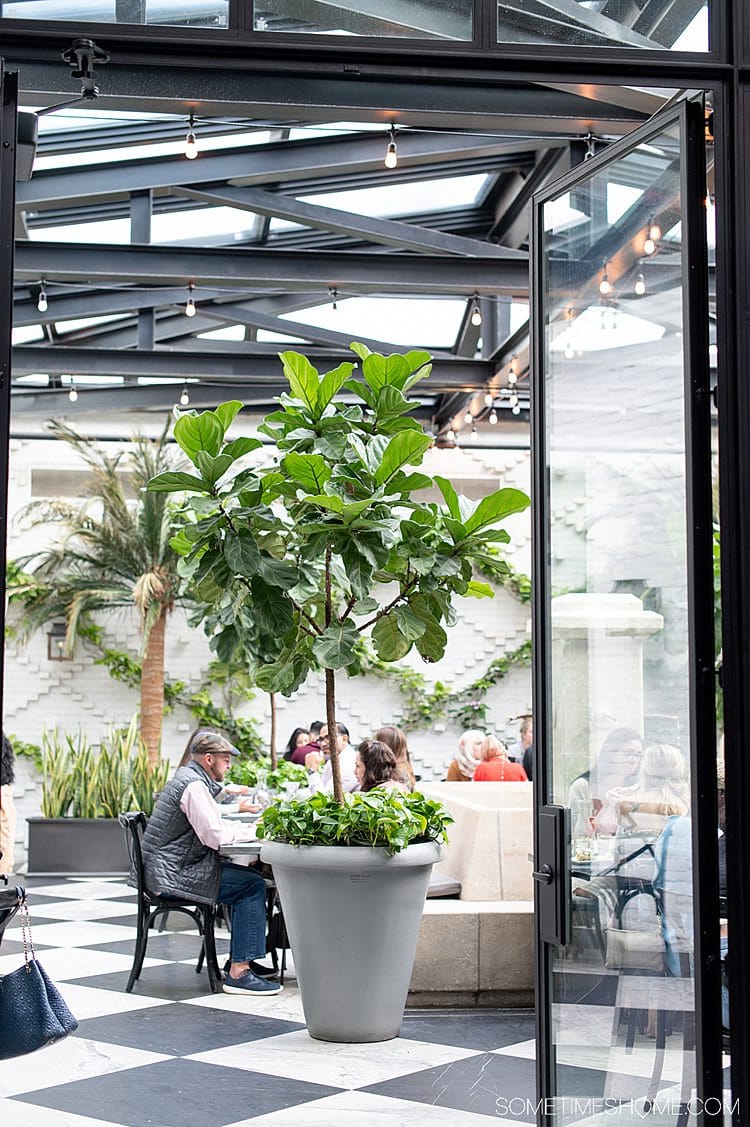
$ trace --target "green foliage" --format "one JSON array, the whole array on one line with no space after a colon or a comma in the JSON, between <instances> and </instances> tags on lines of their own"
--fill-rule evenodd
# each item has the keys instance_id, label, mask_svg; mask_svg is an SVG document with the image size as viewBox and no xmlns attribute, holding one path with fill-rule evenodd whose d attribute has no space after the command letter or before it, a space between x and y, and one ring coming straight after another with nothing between
<instances>
[{"instance_id":1,"label":"green foliage","mask_svg":"<svg viewBox=\"0 0 750 1127\"><path fill-rule=\"evenodd\" d=\"M137 718L135 716L127 729L112 728L102 741L99 755L95 754L84 734L60 733L57 728L43 733L42 762L42 813L44 817L112 818L127 810L143 810L148 816L153 808L155 794L164 787L170 768L167 760L159 760L155 768L150 767L148 749L138 736Z\"/></svg>"},{"instance_id":2,"label":"green foliage","mask_svg":"<svg viewBox=\"0 0 750 1127\"><path fill-rule=\"evenodd\" d=\"M447 842L447 826L454 820L441 804L418 793L405 794L394 788L382 789L376 788L368 792L345 794L343 803L339 804L328 794L319 792L307 799L291 799L268 806L257 823L257 837L266 840L275 840L297 845L352 846L369 846L384 847L391 856L413 843L431 841Z\"/></svg>"},{"instance_id":3,"label":"green foliage","mask_svg":"<svg viewBox=\"0 0 750 1127\"><path fill-rule=\"evenodd\" d=\"M306 786L308 782L308 775L305 767L285 760L279 762L276 769L272 771L270 758L263 758L255 760L244 759L232 764L228 776L228 781L235 783L252 787L256 786L260 775L264 773L267 786L272 791L280 791L286 783L295 783Z\"/></svg>"},{"instance_id":4,"label":"green foliage","mask_svg":"<svg viewBox=\"0 0 750 1127\"><path fill-rule=\"evenodd\" d=\"M8 733L7 735L13 749L14 756L22 758L27 758L31 760L37 771L41 774L43 762L41 746L36 744L25 741L12 734Z\"/></svg>"},{"instance_id":5,"label":"green foliage","mask_svg":"<svg viewBox=\"0 0 750 1127\"><path fill-rule=\"evenodd\" d=\"M208 690L202 690L188 697L188 705L199 727L218 727L246 757L258 757L261 753L263 744L257 723L253 718L235 716L213 700Z\"/></svg>"},{"instance_id":6,"label":"green foliage","mask_svg":"<svg viewBox=\"0 0 750 1127\"><path fill-rule=\"evenodd\" d=\"M427 475L411 470L420 465L431 440L408 414L414 404L405 393L430 372L429 356L421 351L384 357L357 343L351 347L361 361L358 376L353 362L321 375L306 357L287 351L280 356L290 389L259 429L274 441L281 455L280 466L252 469L238 467L240 446L226 440L227 420L236 413L230 404L211 412L181 414L174 435L200 477L200 487L157 478L148 488L186 493L174 545L182 557L180 569L215 651L224 659L240 654L258 663L257 682L265 691L292 694L314 668L359 670L358 641L370 631L380 660L397 661L415 647L425 661L436 662L444 655L455 596L487 597L492 589L474 579L474 570L508 535L497 524L528 506L528 497L516 489L500 489L475 504L441 484L448 507L415 499L414 494L432 483ZM333 400L342 387L357 400L344 405ZM388 584L388 601L372 598Z\"/></svg>"}]
</instances>

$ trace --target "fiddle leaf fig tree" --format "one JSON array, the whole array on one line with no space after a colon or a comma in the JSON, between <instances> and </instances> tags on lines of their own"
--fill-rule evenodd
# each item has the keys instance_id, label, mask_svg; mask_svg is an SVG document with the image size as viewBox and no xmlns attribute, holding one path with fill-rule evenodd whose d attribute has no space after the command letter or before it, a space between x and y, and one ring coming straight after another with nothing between
<instances>
[{"instance_id":1,"label":"fiddle leaf fig tree","mask_svg":"<svg viewBox=\"0 0 750 1127\"><path fill-rule=\"evenodd\" d=\"M255 683L268 692L294 693L311 670L324 669L328 731L335 734L335 672L359 667L358 641L368 633L381 660L398 661L415 648L425 661L437 662L445 652L455 596L490 597L493 589L472 577L495 543L510 539L499 522L529 506L525 492L503 488L476 503L458 495L448 480L418 471L431 440L409 413L415 404L406 393L430 372L430 355L419 350L385 357L355 343L351 346L361 364L345 363L321 375L305 356L290 351L279 355L289 387L259 429L274 442L279 457L267 468L240 468L237 462L262 444L253 438L226 439L240 402L224 403L214 411L180 414L174 436L195 467L195 474L161 474L149 481L149 490L187 493L180 526L172 542L181 557L179 568L218 655L224 659L239 649L256 659ZM334 797L343 800L336 740L330 739ZM446 504L424 501L417 494L436 484Z\"/></svg>"}]
</instances>

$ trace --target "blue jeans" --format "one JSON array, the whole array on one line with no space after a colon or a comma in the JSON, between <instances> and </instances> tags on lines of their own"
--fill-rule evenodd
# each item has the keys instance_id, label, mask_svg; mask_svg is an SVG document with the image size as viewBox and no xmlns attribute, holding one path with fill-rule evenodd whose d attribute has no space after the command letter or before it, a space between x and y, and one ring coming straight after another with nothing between
<instances>
[{"instance_id":1,"label":"blue jeans","mask_svg":"<svg viewBox=\"0 0 750 1127\"><path fill-rule=\"evenodd\" d=\"M245 962L264 957L266 953L265 933L266 917L266 888L264 880L254 869L228 862L222 862L220 887L217 899L220 903L231 906L231 935L230 954L232 962Z\"/></svg>"}]
</instances>

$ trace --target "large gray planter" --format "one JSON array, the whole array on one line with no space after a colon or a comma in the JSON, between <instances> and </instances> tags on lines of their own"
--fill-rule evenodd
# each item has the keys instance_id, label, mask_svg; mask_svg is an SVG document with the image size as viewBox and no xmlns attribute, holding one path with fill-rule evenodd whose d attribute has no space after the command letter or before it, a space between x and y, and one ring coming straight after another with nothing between
<instances>
[{"instance_id":1,"label":"large gray planter","mask_svg":"<svg viewBox=\"0 0 750 1127\"><path fill-rule=\"evenodd\" d=\"M443 858L444 850L436 843L414 845L390 858L382 848L354 847L295 846L270 841L263 846L261 858L273 867L292 949L308 1032L316 1039L338 1042L374 1042L390 1039L399 1035L432 865Z\"/></svg>"},{"instance_id":2,"label":"large gray planter","mask_svg":"<svg viewBox=\"0 0 750 1127\"><path fill-rule=\"evenodd\" d=\"M124 831L116 819L54 818L32 817L27 819L29 831L28 870L29 875L47 875L67 873L82 875L120 875L129 871L129 859Z\"/></svg>"}]
</instances>

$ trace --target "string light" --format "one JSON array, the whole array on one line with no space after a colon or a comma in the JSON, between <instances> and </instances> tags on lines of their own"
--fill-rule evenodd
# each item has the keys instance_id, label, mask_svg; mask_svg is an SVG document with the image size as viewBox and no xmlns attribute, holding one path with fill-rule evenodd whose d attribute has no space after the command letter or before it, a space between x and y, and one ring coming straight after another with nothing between
<instances>
[{"instance_id":1,"label":"string light","mask_svg":"<svg viewBox=\"0 0 750 1127\"><path fill-rule=\"evenodd\" d=\"M564 353L564 357L569 360L574 358L575 353L569 338L567 340L565 346Z\"/></svg>"},{"instance_id":2,"label":"string light","mask_svg":"<svg viewBox=\"0 0 750 1127\"><path fill-rule=\"evenodd\" d=\"M188 120L188 129L185 141L184 154L187 159L192 160L198 156L198 147L194 130L194 115L191 113Z\"/></svg>"},{"instance_id":3,"label":"string light","mask_svg":"<svg viewBox=\"0 0 750 1127\"><path fill-rule=\"evenodd\" d=\"M186 383L183 388L180 396L179 401L180 406L185 407L189 405L190 401L189 391Z\"/></svg>"},{"instance_id":4,"label":"string light","mask_svg":"<svg viewBox=\"0 0 750 1127\"><path fill-rule=\"evenodd\" d=\"M608 277L607 266L605 262L603 275L599 284L599 292L602 296L606 296L610 294L612 287Z\"/></svg>"},{"instance_id":5,"label":"string light","mask_svg":"<svg viewBox=\"0 0 750 1127\"><path fill-rule=\"evenodd\" d=\"M517 372L511 367L508 374L508 383L512 386L516 384L518 377Z\"/></svg>"},{"instance_id":6,"label":"string light","mask_svg":"<svg viewBox=\"0 0 750 1127\"><path fill-rule=\"evenodd\" d=\"M482 316L478 298L478 293L475 291L473 298L473 304L470 316L471 324L478 327L482 325Z\"/></svg>"},{"instance_id":7,"label":"string light","mask_svg":"<svg viewBox=\"0 0 750 1127\"><path fill-rule=\"evenodd\" d=\"M471 431L470 436L471 441L476 441L478 436L477 428L474 424Z\"/></svg>"},{"instance_id":8,"label":"string light","mask_svg":"<svg viewBox=\"0 0 750 1127\"><path fill-rule=\"evenodd\" d=\"M73 380L71 377L71 382L69 391L68 396L70 402L75 403L78 399L78 393Z\"/></svg>"},{"instance_id":9,"label":"string light","mask_svg":"<svg viewBox=\"0 0 750 1127\"><path fill-rule=\"evenodd\" d=\"M517 354L514 353L511 359L509 366L509 372L517 377L518 373L518 361ZM514 380L510 382L516 382Z\"/></svg>"},{"instance_id":10,"label":"string light","mask_svg":"<svg viewBox=\"0 0 750 1127\"><path fill-rule=\"evenodd\" d=\"M447 439L451 444L455 444L456 438L456 434L453 428L450 428L447 433Z\"/></svg>"},{"instance_id":11,"label":"string light","mask_svg":"<svg viewBox=\"0 0 750 1127\"><path fill-rule=\"evenodd\" d=\"M37 302L37 307L38 311L43 313L47 311L48 307L48 303L44 279L41 279L40 284L40 289Z\"/></svg>"},{"instance_id":12,"label":"string light","mask_svg":"<svg viewBox=\"0 0 750 1127\"><path fill-rule=\"evenodd\" d=\"M488 420L491 425L496 425L498 421L497 411L493 408L489 415L489 420Z\"/></svg>"},{"instance_id":13,"label":"string light","mask_svg":"<svg viewBox=\"0 0 750 1127\"><path fill-rule=\"evenodd\" d=\"M521 410L520 405L516 404L512 406L511 411L513 415L519 415Z\"/></svg>"},{"instance_id":14,"label":"string light","mask_svg":"<svg viewBox=\"0 0 750 1127\"><path fill-rule=\"evenodd\" d=\"M512 407L518 406L519 400L518 395L514 390L509 397L509 402Z\"/></svg>"},{"instance_id":15,"label":"string light","mask_svg":"<svg viewBox=\"0 0 750 1127\"><path fill-rule=\"evenodd\" d=\"M474 417L471 411L468 409L464 417L464 423L467 425L472 425Z\"/></svg>"},{"instance_id":16,"label":"string light","mask_svg":"<svg viewBox=\"0 0 750 1127\"><path fill-rule=\"evenodd\" d=\"M484 403L487 408L492 407L493 403L493 396L488 387L487 393L486 391L484 398Z\"/></svg>"},{"instance_id":17,"label":"string light","mask_svg":"<svg viewBox=\"0 0 750 1127\"><path fill-rule=\"evenodd\" d=\"M395 169L398 164L398 156L394 125L392 124L389 130L389 140L384 159L384 164L387 169Z\"/></svg>"},{"instance_id":18,"label":"string light","mask_svg":"<svg viewBox=\"0 0 750 1127\"><path fill-rule=\"evenodd\" d=\"M194 285L191 281L188 286L188 298L186 303L184 312L187 317L194 317L196 314L196 308L193 296Z\"/></svg>"},{"instance_id":19,"label":"string light","mask_svg":"<svg viewBox=\"0 0 750 1127\"><path fill-rule=\"evenodd\" d=\"M635 294L642 297L646 292L646 285L644 275L640 271L635 280L634 289Z\"/></svg>"},{"instance_id":20,"label":"string light","mask_svg":"<svg viewBox=\"0 0 750 1127\"><path fill-rule=\"evenodd\" d=\"M336 287L329 287L329 294L333 310L337 310L338 291Z\"/></svg>"},{"instance_id":21,"label":"string light","mask_svg":"<svg viewBox=\"0 0 750 1127\"><path fill-rule=\"evenodd\" d=\"M652 218L647 237L657 243L662 238L662 230L659 224Z\"/></svg>"},{"instance_id":22,"label":"string light","mask_svg":"<svg viewBox=\"0 0 750 1127\"><path fill-rule=\"evenodd\" d=\"M584 162L585 162L591 159L595 156L595 139L593 133L589 131L585 138L586 146L586 151L584 157Z\"/></svg>"}]
</instances>

